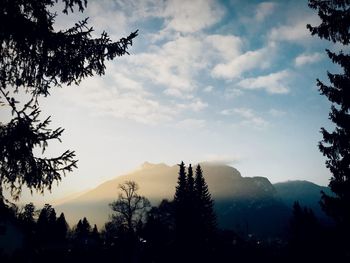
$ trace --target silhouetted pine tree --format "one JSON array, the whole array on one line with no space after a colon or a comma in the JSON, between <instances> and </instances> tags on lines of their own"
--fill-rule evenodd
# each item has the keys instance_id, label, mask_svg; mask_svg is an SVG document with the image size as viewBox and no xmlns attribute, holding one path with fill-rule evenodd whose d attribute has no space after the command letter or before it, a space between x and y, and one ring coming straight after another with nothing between
<instances>
[{"instance_id":1,"label":"silhouetted pine tree","mask_svg":"<svg viewBox=\"0 0 350 263\"><path fill-rule=\"evenodd\" d=\"M189 198L193 197L194 195L194 183L193 170L191 164L189 164L187 176L187 186L186 191Z\"/></svg>"},{"instance_id":2,"label":"silhouetted pine tree","mask_svg":"<svg viewBox=\"0 0 350 263\"><path fill-rule=\"evenodd\" d=\"M196 169L195 182L195 189L196 197L195 195L196 205L196 209L198 214L197 218L198 218L197 226L198 230L197 230L200 236L200 242L208 242L213 236L216 230L216 217L213 208L214 203L211 197L208 187L207 183L205 181L201 167L198 165Z\"/></svg>"},{"instance_id":3,"label":"silhouetted pine tree","mask_svg":"<svg viewBox=\"0 0 350 263\"><path fill-rule=\"evenodd\" d=\"M52 241L52 236L54 232L56 219L56 215L55 211L50 204L45 204L43 208L41 210L38 218L37 225L37 234L39 242L46 243L50 241Z\"/></svg>"},{"instance_id":4,"label":"silhouetted pine tree","mask_svg":"<svg viewBox=\"0 0 350 263\"><path fill-rule=\"evenodd\" d=\"M326 51L332 62L341 66L343 72L338 74L333 74L328 72L328 77L331 84L327 85L317 79L317 85L322 95L325 95L332 104L329 118L335 125L335 130L330 132L323 128L320 129L324 139L319 144L319 148L323 155L327 157L326 165L330 170L332 175L329 186L335 195L330 196L322 192L322 199L321 203L323 208L327 214L334 218L340 228L340 232L345 234L347 241L349 245L350 225L350 113L350 55L343 52L336 53L327 49ZM317 35L321 38L346 46L350 44L350 2L347 0L332 0L328 1L314 0L309 0L309 7L318 11L318 14L321 20L321 24L317 26L306 25L313 35Z\"/></svg>"},{"instance_id":5,"label":"silhouetted pine tree","mask_svg":"<svg viewBox=\"0 0 350 263\"><path fill-rule=\"evenodd\" d=\"M34 217L35 211L35 207L33 203L29 203L24 206L23 211L19 214L19 218L25 229L31 231L34 229L35 221Z\"/></svg>"},{"instance_id":6,"label":"silhouetted pine tree","mask_svg":"<svg viewBox=\"0 0 350 263\"><path fill-rule=\"evenodd\" d=\"M191 243L196 242L198 233L197 234L196 227L198 216L198 210L196 206L195 198L196 194L195 193L195 189L193 171L191 164L189 164L187 175L186 199L185 204L186 208L187 224L186 222L187 234L188 242Z\"/></svg>"},{"instance_id":7,"label":"silhouetted pine tree","mask_svg":"<svg viewBox=\"0 0 350 263\"><path fill-rule=\"evenodd\" d=\"M174 201L176 205L178 204L182 204L186 198L187 183L186 176L185 165L182 161L179 165L178 181L177 183L176 190L174 198Z\"/></svg>"},{"instance_id":8,"label":"silhouetted pine tree","mask_svg":"<svg viewBox=\"0 0 350 263\"><path fill-rule=\"evenodd\" d=\"M61 213L56 222L57 240L60 242L64 242L66 239L67 234L68 230L68 225L65 218L64 213Z\"/></svg>"},{"instance_id":9,"label":"silhouetted pine tree","mask_svg":"<svg viewBox=\"0 0 350 263\"><path fill-rule=\"evenodd\" d=\"M188 230L188 213L187 215L188 209L187 210L188 205L187 202L188 198L187 191L187 182L186 173L185 169L186 169L185 165L182 161L180 165L179 163L178 183L176 187L176 190L174 198L175 212L175 222L176 242L177 246L182 248L186 247Z\"/></svg>"},{"instance_id":10,"label":"silhouetted pine tree","mask_svg":"<svg viewBox=\"0 0 350 263\"><path fill-rule=\"evenodd\" d=\"M296 200L293 205L293 214L290 223L291 230L290 243L289 241L292 251L292 256L296 259L302 257L309 260L315 260L320 253L319 248L320 250L320 226L317 219L313 213L312 209L306 207L302 207Z\"/></svg>"}]
</instances>

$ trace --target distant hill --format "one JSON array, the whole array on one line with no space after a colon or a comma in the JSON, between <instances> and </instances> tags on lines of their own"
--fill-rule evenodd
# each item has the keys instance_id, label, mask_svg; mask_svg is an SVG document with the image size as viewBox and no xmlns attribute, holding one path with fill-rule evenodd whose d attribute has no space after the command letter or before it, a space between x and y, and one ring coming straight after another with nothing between
<instances>
[{"instance_id":1,"label":"distant hill","mask_svg":"<svg viewBox=\"0 0 350 263\"><path fill-rule=\"evenodd\" d=\"M291 205L293 197L292 190L288 193L289 185L282 184L272 185L268 179L264 177L242 177L238 170L227 165L207 163L201 163L205 178L212 196L215 201L215 207L218 217L219 226L223 227L233 229L244 234L255 233L263 235L278 234L284 231L291 213ZM91 190L84 193L77 197L67 200L63 203L54 207L59 212L64 212L69 223L72 226L76 224L81 217L86 216L91 223L95 223L101 228L107 220L111 211L108 205L112 201L117 199L118 193L118 185L128 180L132 180L137 182L140 188L139 193L147 197L153 205L157 205L164 198L171 200L174 196L178 173L178 165L170 166L163 164L152 164L147 162L134 171L106 182ZM299 194L306 200L310 200L308 191L305 195Z\"/></svg>"},{"instance_id":2,"label":"distant hill","mask_svg":"<svg viewBox=\"0 0 350 263\"><path fill-rule=\"evenodd\" d=\"M281 199L287 206L292 207L293 203L297 200L302 206L306 206L312 209L319 218L324 221L329 221L329 218L325 215L320 206L319 202L321 198L321 191L323 191L329 195L331 195L331 191L328 187L320 186L311 182L303 180L305 181L290 181L279 183L273 184L277 192L277 197Z\"/></svg>"}]
</instances>

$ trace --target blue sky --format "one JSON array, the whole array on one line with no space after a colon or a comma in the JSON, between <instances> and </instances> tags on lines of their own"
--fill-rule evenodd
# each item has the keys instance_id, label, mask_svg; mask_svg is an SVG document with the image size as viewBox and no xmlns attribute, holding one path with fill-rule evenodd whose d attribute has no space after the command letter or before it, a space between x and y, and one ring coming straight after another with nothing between
<instances>
[{"instance_id":1,"label":"blue sky","mask_svg":"<svg viewBox=\"0 0 350 263\"><path fill-rule=\"evenodd\" d=\"M272 182L300 179L326 185L330 177L316 144L321 140L320 127L332 127L328 120L329 102L317 92L316 77L326 81L326 70L336 71L324 52L325 48L340 50L340 46L312 37L306 28L307 22L315 25L320 22L316 13L307 7L307 1L230 1L192 0L154 1L118 0L89 1L86 13L70 16L58 15L56 29L66 28L81 18L88 17L98 36L104 29L116 40L139 28L139 35L135 40L129 55L108 62L105 76L86 79L79 86L53 90L50 97L41 100L44 115L52 115L52 127L61 126L65 128L62 144L51 144L48 154L58 153L66 148L75 149L79 160L78 169L65 177L48 198L55 198L93 187L102 182L133 169L145 161L172 165L182 160L186 163L196 163L200 161L214 161L229 164L235 167L245 176L266 176Z\"/></svg>"}]
</instances>

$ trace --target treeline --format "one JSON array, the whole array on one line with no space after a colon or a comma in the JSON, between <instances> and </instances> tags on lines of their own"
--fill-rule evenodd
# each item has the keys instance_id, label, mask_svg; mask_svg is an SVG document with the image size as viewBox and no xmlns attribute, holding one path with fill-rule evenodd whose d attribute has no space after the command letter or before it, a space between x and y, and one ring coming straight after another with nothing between
<instances>
[{"instance_id":1,"label":"treeline","mask_svg":"<svg viewBox=\"0 0 350 263\"><path fill-rule=\"evenodd\" d=\"M164 200L157 206L152 207L147 198L138 194L138 185L132 181L127 181L119 186L119 197L109 205L113 213L103 229L99 231L96 225L92 226L85 217L78 221L76 225L70 229L62 212L58 217L55 210L51 205L47 204L39 211L30 203L19 209L14 206L11 207L2 202L0 208L0 224L11 224L19 230L24 239L24 245L10 256L3 251L1 255L1 262L94 262L98 261L131 262L253 262L260 260L275 262L291 262L300 258L311 260L331 258L337 258L331 253L322 251L336 251L336 242L329 242L337 236L319 224L312 211L296 202L293 208L293 215L290 222L290 236L288 240L277 239L273 240L259 240L252 235L246 236L239 236L234 231L220 229L217 224L214 209L214 205L200 165L196 167L194 172L190 164L187 168L183 162L179 166L178 180L173 201Z\"/></svg>"}]
</instances>

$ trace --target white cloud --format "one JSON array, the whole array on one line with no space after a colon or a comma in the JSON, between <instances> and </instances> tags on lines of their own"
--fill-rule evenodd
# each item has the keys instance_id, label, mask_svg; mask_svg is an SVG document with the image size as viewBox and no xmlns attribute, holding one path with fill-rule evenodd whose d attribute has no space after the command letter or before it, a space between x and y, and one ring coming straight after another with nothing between
<instances>
[{"instance_id":1,"label":"white cloud","mask_svg":"<svg viewBox=\"0 0 350 263\"><path fill-rule=\"evenodd\" d=\"M252 109L248 108L234 108L232 109L226 109L221 111L220 113L225 116L239 116L242 120L240 121L240 125L249 126L258 129L266 128L269 124L266 120L256 114Z\"/></svg>"},{"instance_id":2,"label":"white cloud","mask_svg":"<svg viewBox=\"0 0 350 263\"><path fill-rule=\"evenodd\" d=\"M243 120L241 121L241 125L250 126L257 129L261 129L266 128L269 124L266 120L261 117L257 116L257 115L252 109L246 108L235 108L233 109L229 109L225 111L226 115L232 115L234 114L240 116Z\"/></svg>"},{"instance_id":3,"label":"white cloud","mask_svg":"<svg viewBox=\"0 0 350 263\"><path fill-rule=\"evenodd\" d=\"M235 164L239 162L243 159L241 156L233 154L208 154L204 156L204 161L216 164L227 164L225 165Z\"/></svg>"},{"instance_id":4,"label":"white cloud","mask_svg":"<svg viewBox=\"0 0 350 263\"><path fill-rule=\"evenodd\" d=\"M91 78L82 82L79 86L72 89L64 89L60 90L61 94L65 100L72 101L77 105L87 108L91 114L99 116L110 116L117 118L131 120L141 123L148 124L158 124L156 123L171 121L178 113L172 105L166 105L157 100L150 94L143 90L141 84L124 76L118 74L114 74L113 77L107 76L103 78ZM134 90L136 87L137 91Z\"/></svg>"},{"instance_id":5,"label":"white cloud","mask_svg":"<svg viewBox=\"0 0 350 263\"><path fill-rule=\"evenodd\" d=\"M258 4L258 5L256 9L255 18L255 20L258 22L262 22L267 17L273 13L276 7L276 3L270 2L265 2Z\"/></svg>"},{"instance_id":6,"label":"white cloud","mask_svg":"<svg viewBox=\"0 0 350 263\"><path fill-rule=\"evenodd\" d=\"M253 90L262 89L266 91L271 94L284 94L289 92L289 89L287 85L288 80L290 76L290 72L286 70L285 70L270 74L269 75L261 76L254 78L248 78L241 80L238 84L241 88L249 90Z\"/></svg>"},{"instance_id":7,"label":"white cloud","mask_svg":"<svg viewBox=\"0 0 350 263\"><path fill-rule=\"evenodd\" d=\"M240 96L244 93L243 92L241 89L235 88L226 88L225 91L224 95L226 99L232 99Z\"/></svg>"},{"instance_id":8,"label":"white cloud","mask_svg":"<svg viewBox=\"0 0 350 263\"><path fill-rule=\"evenodd\" d=\"M214 87L210 85L206 87L202 90L207 93L211 93L214 89Z\"/></svg>"},{"instance_id":9,"label":"white cloud","mask_svg":"<svg viewBox=\"0 0 350 263\"><path fill-rule=\"evenodd\" d=\"M195 77L199 70L205 68L206 63L202 56L202 42L193 37L180 37L178 38L167 42L157 50L153 50L146 52L130 56L128 62L130 62L133 74L149 80L155 84L163 87L166 94L177 97L190 98L192 93L197 87L197 83Z\"/></svg>"},{"instance_id":10,"label":"white cloud","mask_svg":"<svg viewBox=\"0 0 350 263\"><path fill-rule=\"evenodd\" d=\"M87 6L86 13L83 15L90 18L89 21L95 30L96 36L104 31L108 32L112 39L115 41L122 37L130 33L130 30L128 30L128 26L129 22L127 17L125 13L118 9L116 4L114 1L104 0L100 1L89 1Z\"/></svg>"},{"instance_id":11,"label":"white cloud","mask_svg":"<svg viewBox=\"0 0 350 263\"><path fill-rule=\"evenodd\" d=\"M206 54L215 58L219 55L220 59L226 60L230 60L235 58L240 55L242 51L241 51L243 44L243 42L241 38L237 36L231 35L224 35L212 34L214 35L209 35L205 37L205 41L208 45L208 49L205 50L210 53Z\"/></svg>"},{"instance_id":12,"label":"white cloud","mask_svg":"<svg viewBox=\"0 0 350 263\"><path fill-rule=\"evenodd\" d=\"M132 64L131 69L134 75L140 76L151 81L151 82L164 88L164 93L171 96L188 99L193 98L193 93L198 87L198 76L206 71L210 71L213 66L219 61L223 61L235 59L241 52L242 40L238 37L232 35L228 36L214 34L216 35L183 36L179 36L172 40L167 41L161 46L156 49L151 49L148 51L128 57L128 62Z\"/></svg>"},{"instance_id":13,"label":"white cloud","mask_svg":"<svg viewBox=\"0 0 350 263\"><path fill-rule=\"evenodd\" d=\"M178 109L185 110L189 109L195 112L198 112L208 107L208 104L202 101L201 99L197 98L190 101L189 101L185 103L180 103L176 105Z\"/></svg>"},{"instance_id":14,"label":"white cloud","mask_svg":"<svg viewBox=\"0 0 350 263\"><path fill-rule=\"evenodd\" d=\"M267 68L269 67L274 56L275 45L272 43L265 47L254 51L250 51L246 52L235 58L225 63L220 63L215 66L211 72L212 76L216 78L233 79L240 77L244 72L257 68Z\"/></svg>"},{"instance_id":15,"label":"white cloud","mask_svg":"<svg viewBox=\"0 0 350 263\"><path fill-rule=\"evenodd\" d=\"M175 126L176 128L183 129L200 129L205 127L206 125L206 121L202 119L194 119L190 118L178 122Z\"/></svg>"},{"instance_id":16,"label":"white cloud","mask_svg":"<svg viewBox=\"0 0 350 263\"><path fill-rule=\"evenodd\" d=\"M216 23L220 20L224 13L223 9L216 1L210 0L171 0L166 2L164 13L162 15L166 18L166 23L165 30L173 30L185 33L191 33L199 31L212 25Z\"/></svg>"},{"instance_id":17,"label":"white cloud","mask_svg":"<svg viewBox=\"0 0 350 263\"><path fill-rule=\"evenodd\" d=\"M295 18L292 23L286 25L282 25L274 28L270 31L268 36L270 41L284 41L302 44L310 43L308 42L315 40L315 38L311 36L311 34L307 28L306 29L306 24L319 24L319 18L314 15L312 16L306 16L301 19Z\"/></svg>"},{"instance_id":18,"label":"white cloud","mask_svg":"<svg viewBox=\"0 0 350 263\"><path fill-rule=\"evenodd\" d=\"M304 53L300 55L295 58L295 66L299 67L304 65L306 64L310 64L315 63L321 60L323 56L321 53L315 52L317 53L308 54Z\"/></svg>"}]
</instances>

